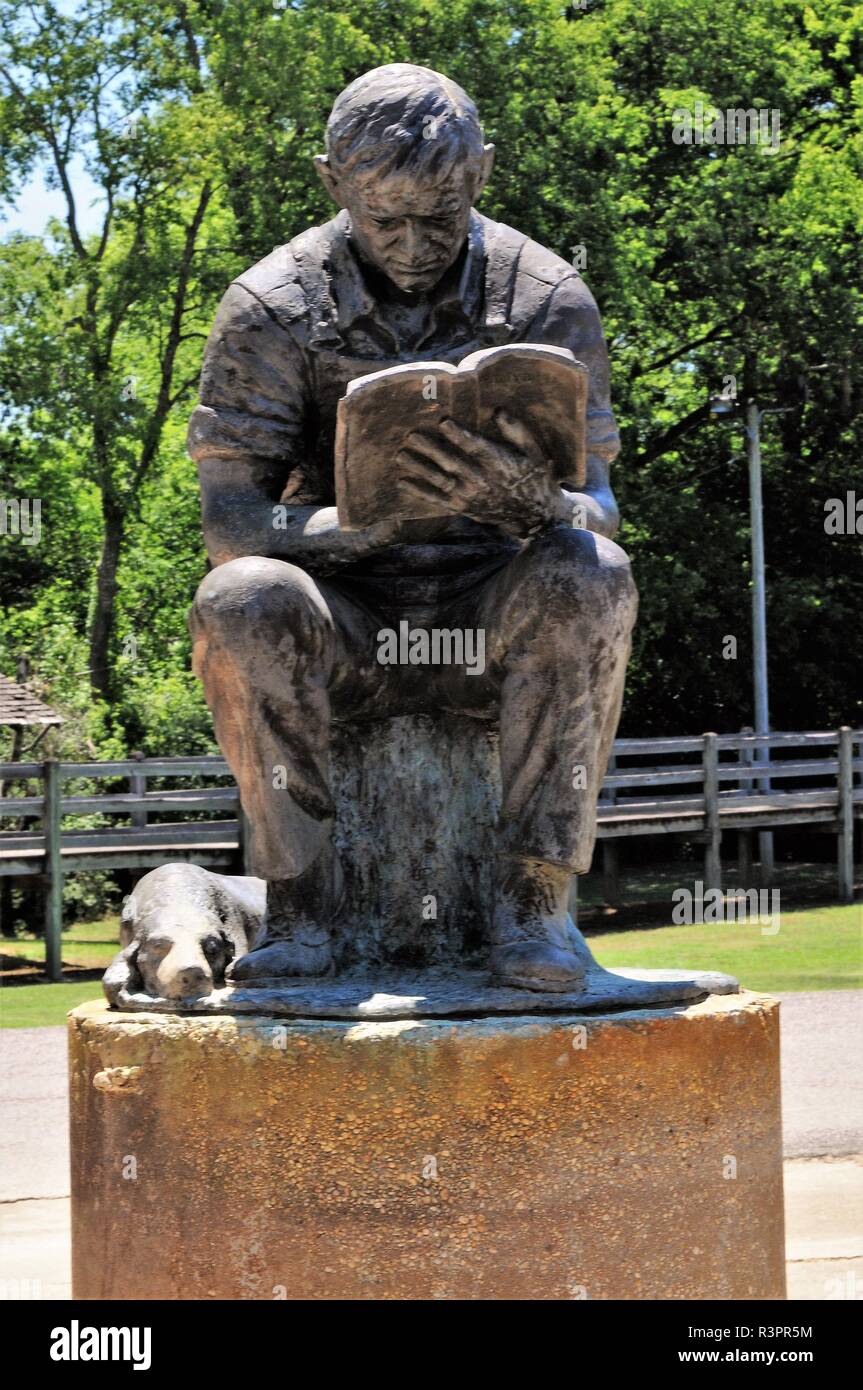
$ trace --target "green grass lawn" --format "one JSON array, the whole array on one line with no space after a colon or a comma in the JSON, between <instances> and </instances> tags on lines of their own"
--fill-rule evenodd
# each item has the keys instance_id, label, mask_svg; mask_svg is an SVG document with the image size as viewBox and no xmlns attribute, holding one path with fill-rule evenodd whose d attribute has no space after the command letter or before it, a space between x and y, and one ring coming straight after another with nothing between
<instances>
[{"instance_id":1,"label":"green grass lawn","mask_svg":"<svg viewBox=\"0 0 863 1390\"><path fill-rule=\"evenodd\" d=\"M62 934L62 958L64 963L84 968L105 968L119 948L119 918L115 915L93 922L76 922ZM0 939L0 953L7 956L14 956L34 962L45 962L45 939L26 932L14 940Z\"/></svg>"},{"instance_id":2,"label":"green grass lawn","mask_svg":"<svg viewBox=\"0 0 863 1390\"><path fill-rule=\"evenodd\" d=\"M7 1028L40 1027L64 1025L67 1012L81 1003L103 997L101 983L97 980L52 984L48 983L22 986L9 986L0 990L0 1026Z\"/></svg>"},{"instance_id":3,"label":"green grass lawn","mask_svg":"<svg viewBox=\"0 0 863 1390\"><path fill-rule=\"evenodd\" d=\"M861 987L863 980L863 904L844 906L808 908L782 911L777 934L764 936L758 923L719 923L608 933L590 936L590 945L598 961L606 967L661 968L665 967L719 970L735 975L749 989L772 992L791 992Z\"/></svg>"},{"instance_id":4,"label":"green grass lawn","mask_svg":"<svg viewBox=\"0 0 863 1390\"><path fill-rule=\"evenodd\" d=\"M99 977L60 983L9 984L0 990L0 1027L38 1027L62 1024L68 1011L82 1002L103 997ZM95 922L75 922L62 936L62 959L65 965L81 970L104 970L119 948L119 918L115 915ZM43 963L45 958L44 940L27 933L13 941L0 939L0 953L26 961Z\"/></svg>"},{"instance_id":5,"label":"green grass lawn","mask_svg":"<svg viewBox=\"0 0 863 1390\"><path fill-rule=\"evenodd\" d=\"M848 906L802 908L782 912L779 932L772 936L762 935L759 924L724 923L599 933L590 936L590 944L599 962L608 967L711 969L732 973L749 989L776 993L860 987L863 982L863 904ZM39 983L6 987L0 994L0 1027L31 1027L63 1024L67 1011L83 1001L102 997L99 979L58 984ZM103 969L117 948L118 919L114 916L95 923L75 924L63 937L63 960L80 968ZM2 941L1 951L32 960L44 960L44 946L39 940L23 938L15 942Z\"/></svg>"}]
</instances>

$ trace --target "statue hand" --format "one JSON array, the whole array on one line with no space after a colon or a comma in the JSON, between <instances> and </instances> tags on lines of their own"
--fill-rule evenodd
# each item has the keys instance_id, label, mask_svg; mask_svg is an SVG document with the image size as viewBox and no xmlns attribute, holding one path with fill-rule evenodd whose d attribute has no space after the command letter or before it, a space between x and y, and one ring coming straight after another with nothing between
<instances>
[{"instance_id":1,"label":"statue hand","mask_svg":"<svg viewBox=\"0 0 863 1390\"><path fill-rule=\"evenodd\" d=\"M588 530L613 539L619 527L619 512L611 490L607 487L596 492L583 491L575 492L564 491L564 498L566 513L564 519L574 528Z\"/></svg>"},{"instance_id":2,"label":"statue hand","mask_svg":"<svg viewBox=\"0 0 863 1390\"><path fill-rule=\"evenodd\" d=\"M525 425L501 409L494 416L506 443L501 443L462 428L450 420L442 421L437 434L416 431L407 438L407 446L397 456L405 484L425 499L439 502L442 513L465 515L476 521L497 526L520 539L565 518L562 493L551 478L551 470L536 439Z\"/></svg>"},{"instance_id":3,"label":"statue hand","mask_svg":"<svg viewBox=\"0 0 863 1390\"><path fill-rule=\"evenodd\" d=\"M401 523L397 520L387 520L374 523L360 531L349 533L354 549L374 551L392 544L397 540ZM303 528L303 535L307 537L315 536L338 535L341 531L339 516L336 506L318 508L306 522Z\"/></svg>"}]
</instances>

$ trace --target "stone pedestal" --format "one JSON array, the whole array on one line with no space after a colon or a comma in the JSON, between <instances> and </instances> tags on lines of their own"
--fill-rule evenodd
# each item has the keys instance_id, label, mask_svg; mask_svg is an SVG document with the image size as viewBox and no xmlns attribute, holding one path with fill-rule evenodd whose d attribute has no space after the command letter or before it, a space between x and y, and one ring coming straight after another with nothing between
<instances>
[{"instance_id":1,"label":"stone pedestal","mask_svg":"<svg viewBox=\"0 0 863 1390\"><path fill-rule=\"evenodd\" d=\"M767 998L744 993L710 998L692 1006L603 1015L349 1021L111 1013L102 1003L85 1004L70 1015L74 1297L125 1299L773 1299L785 1296L777 1004Z\"/></svg>"}]
</instances>

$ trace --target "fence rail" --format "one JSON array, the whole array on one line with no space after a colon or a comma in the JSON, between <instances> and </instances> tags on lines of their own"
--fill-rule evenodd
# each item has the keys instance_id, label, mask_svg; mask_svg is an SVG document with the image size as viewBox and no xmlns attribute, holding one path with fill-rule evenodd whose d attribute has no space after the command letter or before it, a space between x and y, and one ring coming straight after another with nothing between
<instances>
[{"instance_id":1,"label":"fence rail","mask_svg":"<svg viewBox=\"0 0 863 1390\"><path fill-rule=\"evenodd\" d=\"M721 845L724 830L739 833L738 863L752 865L752 832L803 824L836 835L839 897L847 903L854 899L854 822L863 818L863 731L844 727L836 731L756 735L747 729L735 734L616 740L598 806L597 831L603 858L604 893L610 903L619 897L616 842L622 838L667 833L684 834L705 844L705 886L722 887ZM208 868L245 871L248 847L236 785L147 790L153 780L229 777L227 762L218 756L78 762L0 763L0 876L43 876L46 883L46 969L50 978L59 980L63 876L81 870L149 869L170 861L196 862ZM77 779L126 782L126 790L65 795L64 784ZM63 829L63 818L79 815L119 816L129 819L126 825ZM9 795L8 783L42 782L42 794ZM220 819L150 821L150 815L202 816L214 812ZM2 829L9 820L19 820L18 828ZM41 821L41 830L26 826L27 821Z\"/></svg>"}]
</instances>

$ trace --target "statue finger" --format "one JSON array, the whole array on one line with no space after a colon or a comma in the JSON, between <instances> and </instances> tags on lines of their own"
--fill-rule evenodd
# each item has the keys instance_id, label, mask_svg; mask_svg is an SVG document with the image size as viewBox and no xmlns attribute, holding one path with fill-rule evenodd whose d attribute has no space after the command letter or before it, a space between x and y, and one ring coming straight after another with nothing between
<instances>
[{"instance_id":1,"label":"statue finger","mask_svg":"<svg viewBox=\"0 0 863 1390\"><path fill-rule=\"evenodd\" d=\"M492 460L497 447L493 441L466 429L449 419L443 419L440 425L440 431L450 443L455 445L464 452L468 459L479 465L487 464Z\"/></svg>"},{"instance_id":2,"label":"statue finger","mask_svg":"<svg viewBox=\"0 0 863 1390\"><path fill-rule=\"evenodd\" d=\"M532 433L523 422L502 409L498 409L495 414L495 421L501 433L508 443L513 445L525 454L530 454L536 451L537 445Z\"/></svg>"},{"instance_id":3,"label":"statue finger","mask_svg":"<svg viewBox=\"0 0 863 1390\"><path fill-rule=\"evenodd\" d=\"M396 460L405 475L420 477L425 481L432 484L442 492L447 493L453 491L458 482L458 475L445 472L437 461L411 450L402 450L396 455Z\"/></svg>"},{"instance_id":4,"label":"statue finger","mask_svg":"<svg viewBox=\"0 0 863 1390\"><path fill-rule=\"evenodd\" d=\"M431 460L448 475L458 476L469 464L469 460L461 454L453 450L452 446L427 433L416 431L407 437L406 443L409 447L409 451Z\"/></svg>"},{"instance_id":5,"label":"statue finger","mask_svg":"<svg viewBox=\"0 0 863 1390\"><path fill-rule=\"evenodd\" d=\"M402 495L405 491L414 493L423 498L432 500L439 504L442 510L454 510L449 504L451 500L451 494L421 477L405 474L401 480L401 487Z\"/></svg>"}]
</instances>

